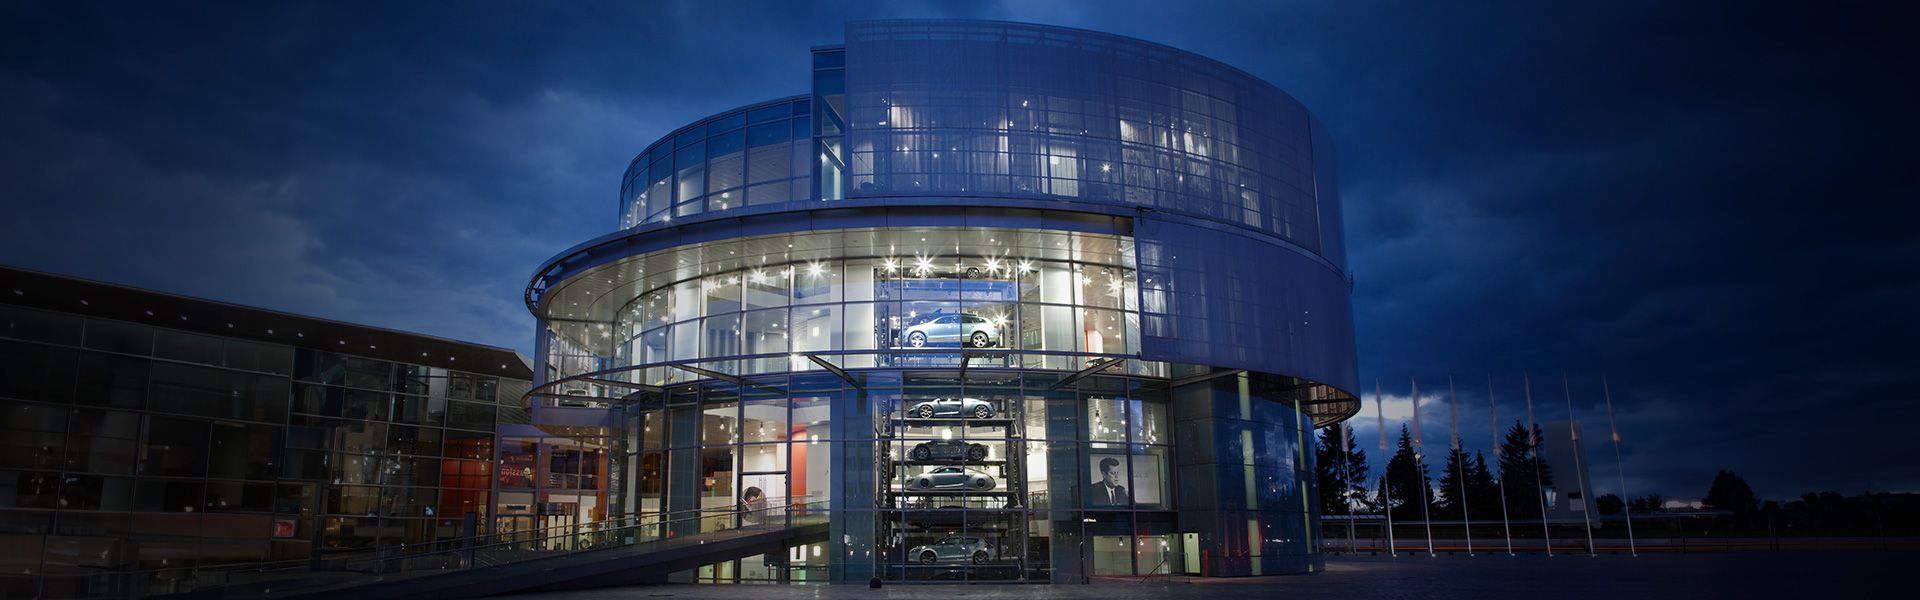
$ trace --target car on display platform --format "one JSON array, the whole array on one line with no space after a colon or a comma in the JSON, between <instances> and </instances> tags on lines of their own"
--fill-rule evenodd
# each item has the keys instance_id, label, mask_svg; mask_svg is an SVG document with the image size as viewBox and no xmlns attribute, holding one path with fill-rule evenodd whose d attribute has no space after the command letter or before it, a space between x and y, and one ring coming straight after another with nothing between
<instances>
[{"instance_id":1,"label":"car on display platform","mask_svg":"<svg viewBox=\"0 0 1920 600\"><path fill-rule=\"evenodd\" d=\"M1000 328L992 321L972 312L938 313L922 317L898 332L896 342L902 346L914 348L962 345L974 348L988 348L1000 346L1002 339Z\"/></svg>"},{"instance_id":2,"label":"car on display platform","mask_svg":"<svg viewBox=\"0 0 1920 600\"><path fill-rule=\"evenodd\" d=\"M936 468L908 479L905 487L910 491L938 491L945 490L988 491L994 489L998 483L993 477L984 473L954 466Z\"/></svg>"},{"instance_id":3,"label":"car on display platform","mask_svg":"<svg viewBox=\"0 0 1920 600\"><path fill-rule=\"evenodd\" d=\"M937 440L919 443L912 447L909 454L911 459L918 462L967 460L976 462L985 460L989 453L987 447L982 444L964 442L956 440Z\"/></svg>"},{"instance_id":4,"label":"car on display platform","mask_svg":"<svg viewBox=\"0 0 1920 600\"><path fill-rule=\"evenodd\" d=\"M995 417L998 412L990 402L973 398L942 398L916 403L909 407L907 415L923 418L933 418L941 416L963 416L978 419L987 419Z\"/></svg>"},{"instance_id":5,"label":"car on display platform","mask_svg":"<svg viewBox=\"0 0 1920 600\"><path fill-rule=\"evenodd\" d=\"M969 561L974 564L982 564L992 559L990 552L990 546L984 538L957 535L947 537L934 543L915 547L908 552L907 557L922 564L934 564L942 562L952 562Z\"/></svg>"}]
</instances>

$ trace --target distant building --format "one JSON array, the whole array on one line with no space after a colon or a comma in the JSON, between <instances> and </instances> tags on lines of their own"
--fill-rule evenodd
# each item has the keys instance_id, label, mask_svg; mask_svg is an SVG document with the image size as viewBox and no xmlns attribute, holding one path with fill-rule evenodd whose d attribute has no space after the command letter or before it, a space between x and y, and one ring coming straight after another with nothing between
<instances>
[{"instance_id":1,"label":"distant building","mask_svg":"<svg viewBox=\"0 0 1920 600\"><path fill-rule=\"evenodd\" d=\"M456 538L490 526L496 428L529 420L521 401L533 376L527 363L511 350L22 270L0 267L0 519L0 597L129 597L176 590L173 581L208 576L188 571L198 566L308 561L313 556Z\"/></svg>"},{"instance_id":2,"label":"distant building","mask_svg":"<svg viewBox=\"0 0 1920 600\"><path fill-rule=\"evenodd\" d=\"M1587 519L1597 523L1600 517L1597 505L1592 504L1594 495L1591 479L1592 459L1584 450L1584 432L1578 436L1573 435L1580 430L1574 423L1564 421L1541 424L1542 437L1541 460L1551 469L1553 484L1546 487L1547 505L1546 515L1549 520L1564 521L1576 521Z\"/></svg>"}]
</instances>

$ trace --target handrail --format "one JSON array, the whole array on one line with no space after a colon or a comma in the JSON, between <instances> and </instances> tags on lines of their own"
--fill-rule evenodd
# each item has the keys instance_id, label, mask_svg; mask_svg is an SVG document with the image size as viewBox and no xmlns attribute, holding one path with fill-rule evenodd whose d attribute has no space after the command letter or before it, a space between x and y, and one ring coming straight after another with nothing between
<instances>
[{"instance_id":1,"label":"handrail","mask_svg":"<svg viewBox=\"0 0 1920 600\"><path fill-rule=\"evenodd\" d=\"M1159 571L1161 567L1166 566L1171 557L1167 555L1163 551L1163 559L1151 570L1146 574L1142 576L1138 583L1143 583L1153 576Z\"/></svg>"},{"instance_id":2,"label":"handrail","mask_svg":"<svg viewBox=\"0 0 1920 600\"><path fill-rule=\"evenodd\" d=\"M1028 355L1048 357L1084 357L1098 360L1115 358L1141 360L1141 354L1107 353L1095 353L1071 351L1000 348L929 347L924 348L851 349L810 351L805 354L833 357L874 355L929 356L939 357L975 354L974 359L987 357ZM565 384L594 379L602 379L648 369L663 368L669 369L683 365L699 365L703 363L728 362L791 358L799 355L794 353L783 352L719 357L709 357L656 362L594 370L559 378L533 387L521 397L523 404L534 397L566 396L555 391ZM611 387L656 387L656 385L636 382L602 383ZM569 396L577 398L600 400L620 400L621 396ZM1073 372L1066 369L1042 369L1051 372ZM766 375L786 374L793 371L778 371ZM740 375L745 379L758 375ZM683 383L699 381L695 379Z\"/></svg>"},{"instance_id":3,"label":"handrail","mask_svg":"<svg viewBox=\"0 0 1920 600\"><path fill-rule=\"evenodd\" d=\"M495 566L586 551L647 545L692 538L700 534L756 528L778 529L791 527L801 521L825 520L824 510L814 515L814 500L787 501L745 509L740 506L690 509L661 513L631 515L585 523L552 526L509 532L494 532L411 545L426 550L409 552L407 546L378 547L297 560L128 571L109 574L141 581L168 573L181 575L171 579L176 584L185 583L184 591L259 582L257 577L306 572L358 574L388 579L439 572ZM272 595L284 595L321 587L342 586L353 582L336 579L304 582L279 581L272 586ZM710 523L718 526L709 531L698 531ZM698 525L694 531L686 532L688 524Z\"/></svg>"},{"instance_id":4,"label":"handrail","mask_svg":"<svg viewBox=\"0 0 1920 600\"><path fill-rule=\"evenodd\" d=\"M549 539L554 536L544 533L553 530L566 530L595 529L637 521L648 524L688 520L687 516L673 519L672 515L693 514L695 519L719 513L724 509L687 509L664 513L646 513L566 525L554 525L510 532L478 533L472 536L440 539L410 544L331 550L323 549L323 560L349 560L367 555L395 557L394 551L423 546L459 546L464 543L481 541L506 535L520 536L540 532L538 539ZM279 566L306 567L314 561L310 557L275 561L218 564L190 568L197 571L270 571ZM164 568L129 571L121 573L150 573L180 571L183 567Z\"/></svg>"}]
</instances>

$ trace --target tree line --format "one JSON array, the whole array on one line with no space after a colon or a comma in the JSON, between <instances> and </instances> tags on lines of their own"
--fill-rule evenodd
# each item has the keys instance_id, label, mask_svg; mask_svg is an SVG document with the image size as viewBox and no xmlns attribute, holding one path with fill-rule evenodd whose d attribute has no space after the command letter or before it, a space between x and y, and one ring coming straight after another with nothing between
<instances>
[{"instance_id":1,"label":"tree line","mask_svg":"<svg viewBox=\"0 0 1920 600\"><path fill-rule=\"evenodd\" d=\"M1503 513L1510 519L1540 518L1544 507L1540 490L1554 486L1553 469L1538 456L1542 438L1540 429L1517 422L1504 433L1491 463L1482 451L1467 452L1450 442L1443 457L1422 456L1417 451L1405 424L1400 430L1395 451L1377 480L1372 477L1364 447L1354 439L1351 426L1330 427L1321 431L1316 452L1316 465L1323 515L1378 514L1387 509L1395 519L1474 520L1499 520ZM1438 463L1441 472L1437 483L1430 475L1429 469Z\"/></svg>"},{"instance_id":2,"label":"tree line","mask_svg":"<svg viewBox=\"0 0 1920 600\"><path fill-rule=\"evenodd\" d=\"M1376 477L1370 469L1367 453L1349 425L1321 429L1315 454L1322 515L1379 514L1389 509L1394 520L1454 521L1469 517L1475 521L1497 521L1503 517L1513 520L1540 519L1544 505L1541 489L1555 486L1554 470L1540 456L1541 429L1516 422L1503 434L1492 458L1479 451L1467 452L1449 442L1442 456L1421 456L1404 424L1384 472ZM1701 501L1702 507L1719 515L1710 519L1713 528L1754 530L1771 529L1780 533L1827 534L1920 534L1920 494L1879 492L1848 496L1831 491L1809 493L1788 502L1762 500L1741 476L1723 469L1716 474ZM1665 499L1653 492L1630 500L1611 493L1595 497L1594 509L1601 515L1663 513ZM1436 481L1428 474L1436 465L1441 473Z\"/></svg>"}]
</instances>

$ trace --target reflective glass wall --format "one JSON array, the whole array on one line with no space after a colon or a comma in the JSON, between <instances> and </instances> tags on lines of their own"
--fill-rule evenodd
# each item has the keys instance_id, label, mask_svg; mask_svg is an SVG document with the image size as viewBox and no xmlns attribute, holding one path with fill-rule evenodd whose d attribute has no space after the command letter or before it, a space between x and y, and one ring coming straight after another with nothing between
<instances>
[{"instance_id":1,"label":"reflective glass wall","mask_svg":"<svg viewBox=\"0 0 1920 600\"><path fill-rule=\"evenodd\" d=\"M811 198L811 130L808 101L801 97L752 106L706 119L659 140L632 162L621 185L622 228L746 206L789 202Z\"/></svg>"},{"instance_id":2,"label":"reflective glass wall","mask_svg":"<svg viewBox=\"0 0 1920 600\"><path fill-rule=\"evenodd\" d=\"M500 422L526 422L519 400L530 382L62 313L0 305L0 510L0 595L27 597L121 596L167 591L169 580L196 566L308 559L314 552L339 553L458 537L469 512L484 531L488 516L495 429Z\"/></svg>"},{"instance_id":3,"label":"reflective glass wall","mask_svg":"<svg viewBox=\"0 0 1920 600\"><path fill-rule=\"evenodd\" d=\"M1015 23L924 20L851 22L846 31L847 122L852 185L849 197L936 194L1038 196L1143 206L1266 232L1318 253L1329 244L1322 231L1340 229L1318 210L1314 172L1315 156L1305 107L1270 84L1221 63L1153 43L1095 32Z\"/></svg>"},{"instance_id":4,"label":"reflective glass wall","mask_svg":"<svg viewBox=\"0 0 1920 600\"><path fill-rule=\"evenodd\" d=\"M928 20L850 22L844 47L813 51L813 95L764 103L704 120L661 139L634 160L621 184L622 228L749 206L803 201L925 196L960 198L1035 198L1139 206L1268 234L1346 267L1331 142L1302 104L1274 86L1228 65L1163 45L1097 32L1016 23Z\"/></svg>"}]
</instances>

